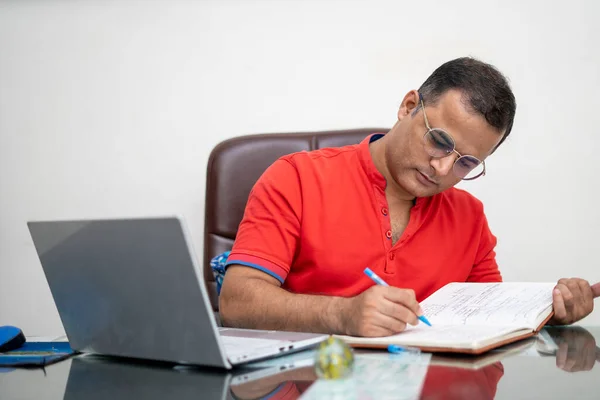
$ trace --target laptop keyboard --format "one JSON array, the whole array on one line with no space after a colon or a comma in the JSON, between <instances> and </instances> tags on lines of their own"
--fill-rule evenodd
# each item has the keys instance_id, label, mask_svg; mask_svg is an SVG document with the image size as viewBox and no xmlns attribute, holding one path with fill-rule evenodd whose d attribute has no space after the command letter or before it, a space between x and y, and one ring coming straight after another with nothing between
<instances>
[{"instance_id":1,"label":"laptop keyboard","mask_svg":"<svg viewBox=\"0 0 600 400\"><path fill-rule=\"evenodd\" d=\"M229 358L235 358L235 357L247 354L254 354L261 351L271 350L278 347L284 347L292 343L291 342L278 340L268 339L252 338L231 336L221 335L220 337L226 353Z\"/></svg>"}]
</instances>

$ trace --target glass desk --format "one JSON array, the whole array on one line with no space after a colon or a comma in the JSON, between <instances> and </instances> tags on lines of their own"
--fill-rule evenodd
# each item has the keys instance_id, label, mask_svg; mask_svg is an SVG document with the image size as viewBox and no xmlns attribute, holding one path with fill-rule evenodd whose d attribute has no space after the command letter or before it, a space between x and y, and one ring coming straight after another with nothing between
<instances>
[{"instance_id":1,"label":"glass desk","mask_svg":"<svg viewBox=\"0 0 600 400\"><path fill-rule=\"evenodd\" d=\"M0 373L0 400L25 399L200 399L387 399L555 399L600 399L600 327L573 327L545 328L539 336L477 357L469 356L456 357L437 355L405 356L365 350L355 351L356 361L354 372L349 378L338 381L317 380L312 364L313 352L309 351L259 363L251 368L237 369L228 373L213 369L178 367L162 364L137 362L88 355L76 357L48 367L44 370L5 370Z\"/></svg>"}]
</instances>

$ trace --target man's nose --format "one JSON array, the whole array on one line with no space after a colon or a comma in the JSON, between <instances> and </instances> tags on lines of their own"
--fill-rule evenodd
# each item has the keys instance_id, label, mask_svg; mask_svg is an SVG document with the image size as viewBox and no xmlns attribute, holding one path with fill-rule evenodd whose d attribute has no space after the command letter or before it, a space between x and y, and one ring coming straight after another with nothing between
<instances>
[{"instance_id":1,"label":"man's nose","mask_svg":"<svg viewBox=\"0 0 600 400\"><path fill-rule=\"evenodd\" d=\"M456 152L442 158L432 158L430 164L436 172L436 176L447 176L452 170L454 164L457 158Z\"/></svg>"}]
</instances>

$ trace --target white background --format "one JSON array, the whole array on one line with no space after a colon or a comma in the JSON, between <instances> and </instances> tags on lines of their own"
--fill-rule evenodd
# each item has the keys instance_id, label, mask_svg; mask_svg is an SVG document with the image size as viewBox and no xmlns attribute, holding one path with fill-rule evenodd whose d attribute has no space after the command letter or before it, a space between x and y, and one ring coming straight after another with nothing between
<instances>
[{"instance_id":1,"label":"white background","mask_svg":"<svg viewBox=\"0 0 600 400\"><path fill-rule=\"evenodd\" d=\"M579 276L595 282L600 280L597 254L600 222L597 200L597 161L600 154L600 100L599 3L591 0L555 1L317 1L0 1L0 323L20 326L27 335L59 335L64 331L26 226L26 220L44 219L182 214L187 220L199 258L202 253L203 209L206 164L210 150L221 140L250 133L393 126L397 107L406 92L415 88L442 62L467 54L495 64L509 77L519 104L512 137L487 162L489 175L477 182L461 185L484 201L492 230L499 237L498 260L506 281L554 281L562 277ZM582 322L600 324L600 310Z\"/></svg>"}]
</instances>

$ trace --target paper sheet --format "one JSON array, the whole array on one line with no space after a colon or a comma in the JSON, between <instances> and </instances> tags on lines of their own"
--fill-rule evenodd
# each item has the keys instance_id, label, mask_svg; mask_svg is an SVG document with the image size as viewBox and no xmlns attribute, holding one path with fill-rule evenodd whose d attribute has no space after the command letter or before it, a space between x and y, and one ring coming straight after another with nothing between
<instances>
[{"instance_id":1,"label":"paper sheet","mask_svg":"<svg viewBox=\"0 0 600 400\"><path fill-rule=\"evenodd\" d=\"M313 383L301 398L302 400L323 399L363 400L378 399L404 399L408 400L419 399L432 354L423 353L418 355L404 354L374 353L372 354L356 354L354 370L350 376L341 380L330 380L320 379Z\"/></svg>"}]
</instances>

